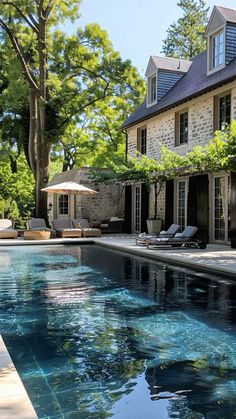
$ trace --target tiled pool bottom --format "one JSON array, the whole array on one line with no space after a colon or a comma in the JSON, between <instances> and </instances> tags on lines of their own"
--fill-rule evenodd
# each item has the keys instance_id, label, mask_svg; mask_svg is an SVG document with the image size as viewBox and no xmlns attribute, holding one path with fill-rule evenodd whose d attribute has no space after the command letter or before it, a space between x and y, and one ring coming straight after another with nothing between
<instances>
[{"instance_id":1,"label":"tiled pool bottom","mask_svg":"<svg viewBox=\"0 0 236 419\"><path fill-rule=\"evenodd\" d=\"M116 419L213 418L233 418L236 413L236 379L235 284L229 280L187 270L147 261L90 245L80 246L5 248L0 251L0 330L11 356L27 390L39 418L99 419L112 417Z\"/></svg>"}]
</instances>

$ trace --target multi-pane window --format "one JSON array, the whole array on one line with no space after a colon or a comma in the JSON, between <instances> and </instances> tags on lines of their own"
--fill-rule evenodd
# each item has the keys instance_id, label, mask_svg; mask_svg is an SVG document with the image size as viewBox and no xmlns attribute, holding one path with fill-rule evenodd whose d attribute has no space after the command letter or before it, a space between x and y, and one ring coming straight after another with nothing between
<instances>
[{"instance_id":1,"label":"multi-pane window","mask_svg":"<svg viewBox=\"0 0 236 419\"><path fill-rule=\"evenodd\" d=\"M156 75L152 75L154 76L149 77L148 82L148 103L150 104L156 102L157 98L157 82Z\"/></svg>"},{"instance_id":2,"label":"multi-pane window","mask_svg":"<svg viewBox=\"0 0 236 419\"><path fill-rule=\"evenodd\" d=\"M178 183L177 196L177 221L181 228L182 231L185 228L187 219L187 181L179 181Z\"/></svg>"},{"instance_id":3,"label":"multi-pane window","mask_svg":"<svg viewBox=\"0 0 236 419\"><path fill-rule=\"evenodd\" d=\"M180 144L183 144L187 142L188 140L188 112L185 112L180 114L180 118L179 129L180 127L179 136L179 140Z\"/></svg>"},{"instance_id":4,"label":"multi-pane window","mask_svg":"<svg viewBox=\"0 0 236 419\"><path fill-rule=\"evenodd\" d=\"M176 116L176 144L177 146L188 142L188 111L183 111L185 112L177 113Z\"/></svg>"},{"instance_id":5,"label":"multi-pane window","mask_svg":"<svg viewBox=\"0 0 236 419\"><path fill-rule=\"evenodd\" d=\"M141 127L143 128L139 128L137 132L137 150L142 154L146 154L147 150L147 131L146 127Z\"/></svg>"},{"instance_id":6,"label":"multi-pane window","mask_svg":"<svg viewBox=\"0 0 236 419\"><path fill-rule=\"evenodd\" d=\"M224 34L223 30L212 37L212 68L215 68L219 66L223 65L224 61Z\"/></svg>"},{"instance_id":7,"label":"multi-pane window","mask_svg":"<svg viewBox=\"0 0 236 419\"><path fill-rule=\"evenodd\" d=\"M230 124L231 112L231 95L229 94L226 95L219 98L219 128L220 130L224 130L229 122Z\"/></svg>"},{"instance_id":8,"label":"multi-pane window","mask_svg":"<svg viewBox=\"0 0 236 419\"><path fill-rule=\"evenodd\" d=\"M68 215L69 204L68 195L60 195L59 198L58 202L59 206L59 214L62 215Z\"/></svg>"}]
</instances>

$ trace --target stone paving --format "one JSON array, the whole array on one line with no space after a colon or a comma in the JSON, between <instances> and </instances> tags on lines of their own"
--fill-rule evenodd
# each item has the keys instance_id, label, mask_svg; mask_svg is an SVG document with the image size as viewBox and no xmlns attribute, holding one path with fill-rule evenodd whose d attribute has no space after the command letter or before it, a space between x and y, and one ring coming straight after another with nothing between
<instances>
[{"instance_id":1,"label":"stone paving","mask_svg":"<svg viewBox=\"0 0 236 419\"><path fill-rule=\"evenodd\" d=\"M135 236L127 235L114 235L110 236L103 236L99 239L94 239L94 242L99 243L104 246L107 246L141 256L158 260L165 262L171 263L176 265L187 266L200 270L207 271L214 273L218 273L222 275L230 276L236 279L236 249L231 249L230 245L209 244L206 249L180 248L158 248L153 246L148 249L144 246L137 246L135 242Z\"/></svg>"}]
</instances>

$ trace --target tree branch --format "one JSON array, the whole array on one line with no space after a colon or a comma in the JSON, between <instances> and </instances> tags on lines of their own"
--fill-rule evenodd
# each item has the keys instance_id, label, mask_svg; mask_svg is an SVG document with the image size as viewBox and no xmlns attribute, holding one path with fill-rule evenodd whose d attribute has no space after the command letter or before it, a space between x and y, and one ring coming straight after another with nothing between
<instances>
[{"instance_id":1,"label":"tree branch","mask_svg":"<svg viewBox=\"0 0 236 419\"><path fill-rule=\"evenodd\" d=\"M23 55L19 44L16 38L2 19L0 17L0 24L2 27L7 33L10 39L19 61L21 65L23 74L29 83L31 87L37 91L39 91L38 86L36 82L33 74L26 62Z\"/></svg>"},{"instance_id":2,"label":"tree branch","mask_svg":"<svg viewBox=\"0 0 236 419\"><path fill-rule=\"evenodd\" d=\"M20 15L31 28L37 35L38 33L38 24L36 20L35 20L31 14L29 15L30 19L26 16L25 15L22 11L14 2L10 1L2 1L2 5L6 5L13 6L17 11Z\"/></svg>"},{"instance_id":3,"label":"tree branch","mask_svg":"<svg viewBox=\"0 0 236 419\"><path fill-rule=\"evenodd\" d=\"M48 18L51 12L54 5L54 0L50 0L45 10L44 11L44 15L45 19L49 19Z\"/></svg>"}]
</instances>

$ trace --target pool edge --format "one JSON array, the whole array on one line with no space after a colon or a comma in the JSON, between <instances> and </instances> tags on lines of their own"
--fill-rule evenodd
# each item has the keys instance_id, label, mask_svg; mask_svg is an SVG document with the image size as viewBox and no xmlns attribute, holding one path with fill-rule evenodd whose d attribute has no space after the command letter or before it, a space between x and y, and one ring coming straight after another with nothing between
<instances>
[{"instance_id":1,"label":"pool edge","mask_svg":"<svg viewBox=\"0 0 236 419\"><path fill-rule=\"evenodd\" d=\"M1 335L0 336L0 386L1 390L0 397L0 417L6 419L11 419L15 418L20 419L37 419L38 417L35 411L27 393L19 376L17 372Z\"/></svg>"}]
</instances>

